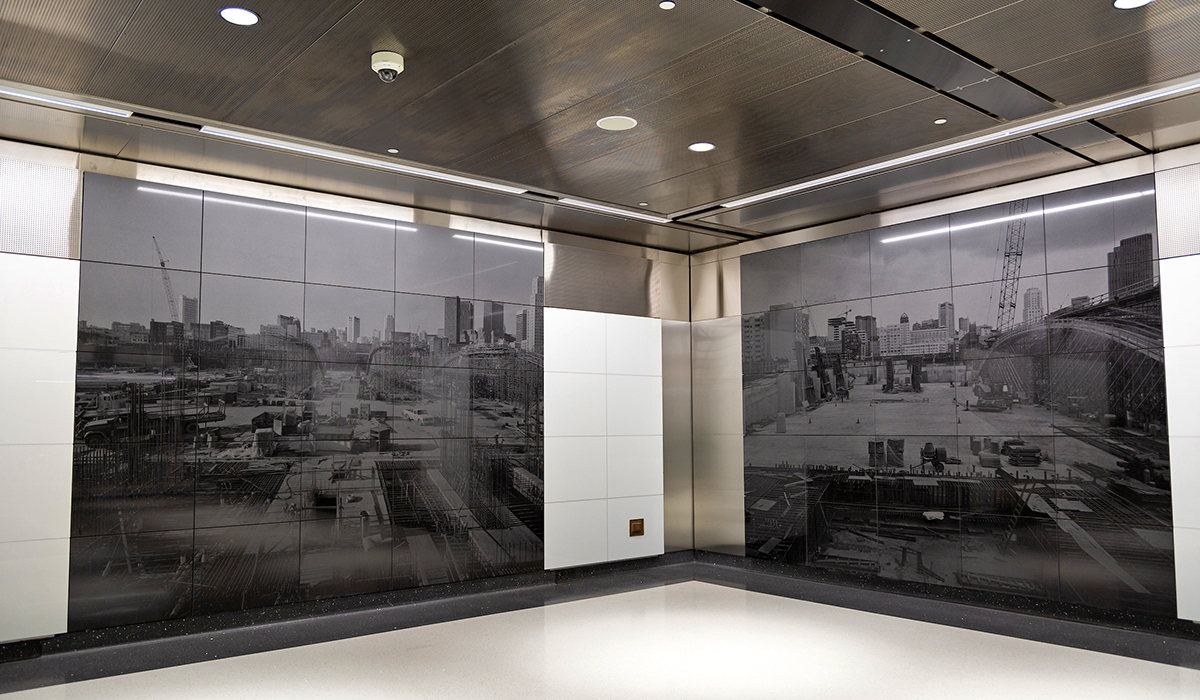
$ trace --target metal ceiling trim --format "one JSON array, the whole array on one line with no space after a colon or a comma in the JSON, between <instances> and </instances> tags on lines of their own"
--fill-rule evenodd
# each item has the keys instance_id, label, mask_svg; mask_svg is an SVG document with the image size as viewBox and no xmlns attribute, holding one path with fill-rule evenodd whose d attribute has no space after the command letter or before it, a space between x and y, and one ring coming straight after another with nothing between
<instances>
[{"instance_id":1,"label":"metal ceiling trim","mask_svg":"<svg viewBox=\"0 0 1200 700\"><path fill-rule=\"evenodd\" d=\"M1161 168L1155 155L1146 155L1094 166L919 204L768 236L758 239L707 251L693 255L694 264L700 264L837 236L956 213L1036 196L1149 174ZM1200 163L1200 146L1196 146L1191 157Z\"/></svg>"},{"instance_id":2,"label":"metal ceiling trim","mask_svg":"<svg viewBox=\"0 0 1200 700\"><path fill-rule=\"evenodd\" d=\"M359 166L384 170L471 187L515 195L520 195L529 192L528 188L503 184L380 159L356 155L339 149L256 133L240 128L233 129L206 125L201 127L200 132L205 135L238 141L256 146L275 149L307 156L327 159Z\"/></svg>"},{"instance_id":3,"label":"metal ceiling trim","mask_svg":"<svg viewBox=\"0 0 1200 700\"><path fill-rule=\"evenodd\" d=\"M83 99L52 94L48 91L21 86L5 81L0 83L0 96L7 98L63 109L75 110L97 115L116 118L129 118L133 116L133 110L108 106L93 102L89 99Z\"/></svg>"},{"instance_id":4,"label":"metal ceiling trim","mask_svg":"<svg viewBox=\"0 0 1200 700\"><path fill-rule=\"evenodd\" d=\"M1072 108L1059 110L1051 114L1010 123L965 139L951 141L938 145L775 189L720 203L721 208L736 208L900 167L983 146L1012 140L1056 128L1086 121L1090 119L1114 115L1122 110L1154 103L1200 91L1200 74L1193 74L1184 78ZM672 214L672 219L687 216L688 212Z\"/></svg>"}]
</instances>

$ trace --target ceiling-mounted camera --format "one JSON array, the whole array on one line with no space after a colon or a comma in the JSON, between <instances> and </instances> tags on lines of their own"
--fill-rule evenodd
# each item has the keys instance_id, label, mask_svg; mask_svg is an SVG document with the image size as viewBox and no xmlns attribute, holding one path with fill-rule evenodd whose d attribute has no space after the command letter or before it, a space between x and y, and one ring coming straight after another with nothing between
<instances>
[{"instance_id":1,"label":"ceiling-mounted camera","mask_svg":"<svg viewBox=\"0 0 1200 700\"><path fill-rule=\"evenodd\" d=\"M398 53L391 51L377 51L372 54L371 61L371 67L373 71L377 73L382 81L386 83L390 83L394 82L400 72L404 70L403 56Z\"/></svg>"}]
</instances>

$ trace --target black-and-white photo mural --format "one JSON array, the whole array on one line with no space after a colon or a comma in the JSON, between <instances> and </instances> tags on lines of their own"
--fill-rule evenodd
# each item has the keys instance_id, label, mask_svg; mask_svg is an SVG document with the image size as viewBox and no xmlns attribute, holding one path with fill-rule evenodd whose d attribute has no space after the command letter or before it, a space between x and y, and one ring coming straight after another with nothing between
<instances>
[{"instance_id":1,"label":"black-and-white photo mural","mask_svg":"<svg viewBox=\"0 0 1200 700\"><path fill-rule=\"evenodd\" d=\"M542 246L535 243L90 174L85 177L76 408L69 625L76 630L542 570L542 356L543 310Z\"/></svg>"},{"instance_id":2,"label":"black-and-white photo mural","mask_svg":"<svg viewBox=\"0 0 1200 700\"><path fill-rule=\"evenodd\" d=\"M1153 177L1144 176L742 257L743 303L742 330L746 542L748 555L854 576L1035 598L1104 609L1174 616L1175 598L1163 342Z\"/></svg>"}]
</instances>

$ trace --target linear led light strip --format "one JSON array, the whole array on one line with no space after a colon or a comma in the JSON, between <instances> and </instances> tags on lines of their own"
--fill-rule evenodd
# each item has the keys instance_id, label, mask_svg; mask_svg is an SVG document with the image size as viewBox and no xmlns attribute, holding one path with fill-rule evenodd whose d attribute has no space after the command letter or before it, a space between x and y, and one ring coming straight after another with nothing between
<instances>
[{"instance_id":1,"label":"linear led light strip","mask_svg":"<svg viewBox=\"0 0 1200 700\"><path fill-rule=\"evenodd\" d=\"M1042 215L1052 214L1094 206L1128 200L1155 194L1155 189L1138 192L1045 209L1017 215L1013 215L965 224L939 228L939 229L881 239L880 243L890 243L946 233L951 233L1011 221Z\"/></svg>"},{"instance_id":2,"label":"linear led light strip","mask_svg":"<svg viewBox=\"0 0 1200 700\"><path fill-rule=\"evenodd\" d=\"M1016 136L1038 132L1065 123L1083 121L1100 115L1195 90L1200 87L1200 80L1193 80L1182 84L1156 90L1129 98L1084 109L1072 111L1056 117L1036 121L1023 126L908 155L759 194L721 204L722 208L735 208L874 173L1003 140Z\"/></svg>"},{"instance_id":3,"label":"linear led light strip","mask_svg":"<svg viewBox=\"0 0 1200 700\"><path fill-rule=\"evenodd\" d=\"M200 131L205 134L272 148L358 165L385 170L511 194L524 194L528 189L494 183L416 167L342 153L332 150L301 145L285 141L251 135L216 127L203 126Z\"/></svg>"},{"instance_id":4,"label":"linear led light strip","mask_svg":"<svg viewBox=\"0 0 1200 700\"><path fill-rule=\"evenodd\" d=\"M174 191L144 186L138 186L139 191L191 199L243 207L284 213L299 214L306 214L306 209L289 208L232 200L206 195ZM419 229L394 223L385 223L317 212L308 209L307 216L314 218L352 223L389 229L394 229L416 233Z\"/></svg>"},{"instance_id":5,"label":"linear led light strip","mask_svg":"<svg viewBox=\"0 0 1200 700\"><path fill-rule=\"evenodd\" d=\"M62 107L72 108L105 115L126 118L131 117L133 112L128 110L99 106L77 101L57 98L52 98L34 93L4 88L0 88L0 95L12 97Z\"/></svg>"},{"instance_id":6,"label":"linear led light strip","mask_svg":"<svg viewBox=\"0 0 1200 700\"><path fill-rule=\"evenodd\" d=\"M472 235L455 234L452 238L463 240L469 240L477 242L539 252L543 252L542 246L537 246L530 244L523 244L484 238L478 238Z\"/></svg>"}]
</instances>

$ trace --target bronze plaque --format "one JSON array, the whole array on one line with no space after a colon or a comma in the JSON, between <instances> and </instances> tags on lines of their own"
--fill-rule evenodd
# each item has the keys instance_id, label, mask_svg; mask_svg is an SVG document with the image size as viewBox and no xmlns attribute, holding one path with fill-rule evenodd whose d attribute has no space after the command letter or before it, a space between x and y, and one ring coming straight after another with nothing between
<instances>
[{"instance_id":1,"label":"bronze plaque","mask_svg":"<svg viewBox=\"0 0 1200 700\"><path fill-rule=\"evenodd\" d=\"M631 537L639 537L644 535L644 519L631 519L629 522L629 533Z\"/></svg>"}]
</instances>

